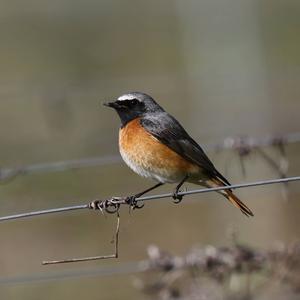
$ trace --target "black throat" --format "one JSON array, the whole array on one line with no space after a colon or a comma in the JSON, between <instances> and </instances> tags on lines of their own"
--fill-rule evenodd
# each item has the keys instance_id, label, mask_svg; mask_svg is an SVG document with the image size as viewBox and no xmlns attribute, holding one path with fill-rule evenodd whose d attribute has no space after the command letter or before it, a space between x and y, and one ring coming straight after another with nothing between
<instances>
[{"instance_id":1,"label":"black throat","mask_svg":"<svg viewBox=\"0 0 300 300\"><path fill-rule=\"evenodd\" d=\"M125 127L129 122L139 117L141 117L141 114L138 113L133 111L131 112L126 111L126 112L121 110L117 110L117 112L120 118L121 122L121 128Z\"/></svg>"}]
</instances>

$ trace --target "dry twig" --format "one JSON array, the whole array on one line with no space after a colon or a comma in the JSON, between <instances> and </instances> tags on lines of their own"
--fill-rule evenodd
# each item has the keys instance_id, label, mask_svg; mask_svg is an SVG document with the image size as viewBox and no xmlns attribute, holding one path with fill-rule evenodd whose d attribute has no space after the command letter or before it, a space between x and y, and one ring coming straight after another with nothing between
<instances>
[{"instance_id":1,"label":"dry twig","mask_svg":"<svg viewBox=\"0 0 300 300\"><path fill-rule=\"evenodd\" d=\"M85 257L79 258L75 258L59 260L43 261L42 263L43 265L58 264L68 263L79 262L89 261L107 259L118 258L119 252L118 253L119 241L119 236L120 220L120 216L118 211L117 214L117 222L115 234L114 239L115 249L114 254L97 256Z\"/></svg>"}]
</instances>

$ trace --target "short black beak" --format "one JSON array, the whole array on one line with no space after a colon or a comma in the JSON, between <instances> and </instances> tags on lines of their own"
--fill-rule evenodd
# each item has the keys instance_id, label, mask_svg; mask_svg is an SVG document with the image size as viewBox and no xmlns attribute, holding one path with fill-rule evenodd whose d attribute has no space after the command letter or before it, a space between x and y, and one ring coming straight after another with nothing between
<instances>
[{"instance_id":1,"label":"short black beak","mask_svg":"<svg viewBox=\"0 0 300 300\"><path fill-rule=\"evenodd\" d=\"M104 102L103 105L109 107L113 108L117 108L118 104L117 106L116 102Z\"/></svg>"}]
</instances>

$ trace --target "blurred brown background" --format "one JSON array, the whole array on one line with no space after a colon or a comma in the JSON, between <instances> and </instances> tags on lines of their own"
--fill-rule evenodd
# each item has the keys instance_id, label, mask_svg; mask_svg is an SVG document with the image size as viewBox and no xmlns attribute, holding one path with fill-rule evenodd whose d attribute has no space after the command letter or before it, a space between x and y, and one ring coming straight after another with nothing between
<instances>
[{"instance_id":1,"label":"blurred brown background","mask_svg":"<svg viewBox=\"0 0 300 300\"><path fill-rule=\"evenodd\" d=\"M178 118L196 140L203 144L222 141L225 137L235 135L250 135L256 137L278 133L282 134L299 131L300 91L300 2L295 0L252 1L220 0L156 1L121 0L107 1L78 0L6 1L0 2L0 138L1 144L0 167L16 167L29 164L117 154L117 140L119 121L115 113L101 106L101 102L129 91L142 91L150 94L167 110ZM241 241L253 247L268 248L277 241L290 242L299 237L300 229L300 183L290 183L288 187L288 201L283 199L280 185L239 190L238 194L256 214L249 220L216 194L204 194L186 198L181 205L174 205L171 201L158 201L146 204L145 208L130 215L126 209L121 211L120 259L61 266L42 267L40 263L43 259L109 254L113 247L110 243L114 230L115 216L104 217L95 213L86 211L53 215L9 222L0 224L0 279L57 271L81 270L143 259L148 245L154 244L175 254L183 254L195 244L229 245L229 231L236 230ZM1 216L26 211L80 204L96 198L135 193L152 183L135 175L123 163L77 170L20 176L0 186ZM108 277L88 277L21 284L1 284L0 293L1 299L97 299L141 299L141 294L132 285L133 274ZM261 157L253 155L245 161L246 177L242 175L239 159L231 150L219 153L209 152L217 167L234 183L279 177ZM288 176L300 175L299 144L290 144L286 150L290 165ZM266 149L275 158L279 155L274 149ZM169 191L174 187L166 186L157 192Z\"/></svg>"}]
</instances>

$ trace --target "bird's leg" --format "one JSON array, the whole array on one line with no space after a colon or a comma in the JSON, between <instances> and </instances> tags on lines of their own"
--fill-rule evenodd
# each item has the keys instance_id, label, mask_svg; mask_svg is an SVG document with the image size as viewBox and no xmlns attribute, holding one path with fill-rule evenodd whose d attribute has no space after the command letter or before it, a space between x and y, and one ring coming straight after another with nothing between
<instances>
[{"instance_id":1,"label":"bird's leg","mask_svg":"<svg viewBox=\"0 0 300 300\"><path fill-rule=\"evenodd\" d=\"M174 198L174 203L177 204L181 202L183 197L183 195L178 195L179 192L181 187L188 178L190 176L186 175L183 179L176 187L172 196L173 200Z\"/></svg>"},{"instance_id":2,"label":"bird's leg","mask_svg":"<svg viewBox=\"0 0 300 300\"><path fill-rule=\"evenodd\" d=\"M153 190L160 186L164 184L165 183L160 182L155 185L139 193L132 196L130 196L125 199L126 203L128 203L132 209L139 209L143 207L145 205L143 204L139 206L137 203L136 198L138 198L152 190Z\"/></svg>"}]
</instances>

